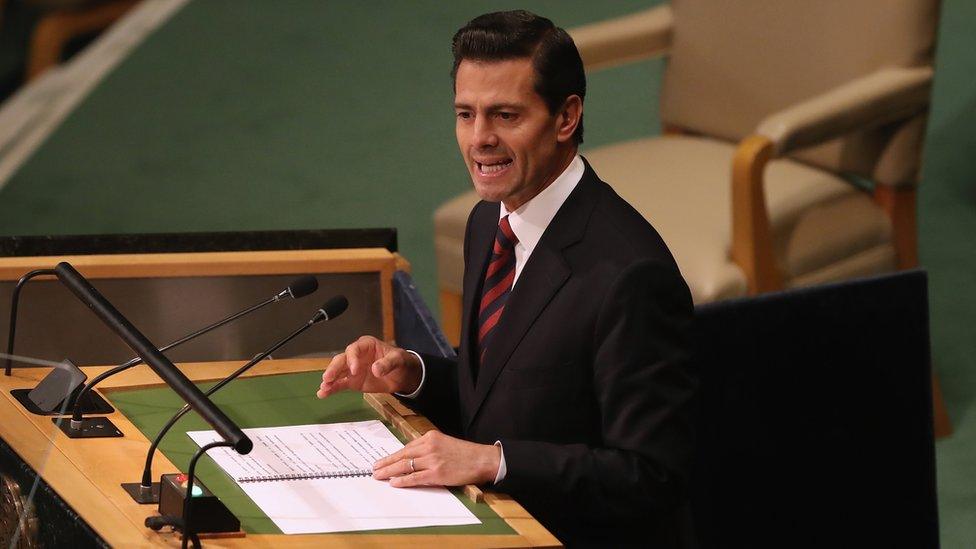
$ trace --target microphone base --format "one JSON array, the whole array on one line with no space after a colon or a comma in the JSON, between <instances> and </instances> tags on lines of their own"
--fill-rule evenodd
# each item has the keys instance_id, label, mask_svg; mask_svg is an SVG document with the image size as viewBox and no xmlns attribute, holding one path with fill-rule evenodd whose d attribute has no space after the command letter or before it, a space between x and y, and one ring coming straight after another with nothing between
<instances>
[{"instance_id":1,"label":"microphone base","mask_svg":"<svg viewBox=\"0 0 976 549\"><path fill-rule=\"evenodd\" d=\"M152 483L152 487L150 491L144 490L140 482L133 482L129 483L122 483L121 486L138 504L155 504L159 503L160 491L160 484L157 482Z\"/></svg>"},{"instance_id":2,"label":"microphone base","mask_svg":"<svg viewBox=\"0 0 976 549\"><path fill-rule=\"evenodd\" d=\"M52 418L52 422L56 424L64 434L71 438L99 438L122 437L123 433L106 417L92 417L82 419L80 428L72 429L69 418Z\"/></svg>"}]
</instances>

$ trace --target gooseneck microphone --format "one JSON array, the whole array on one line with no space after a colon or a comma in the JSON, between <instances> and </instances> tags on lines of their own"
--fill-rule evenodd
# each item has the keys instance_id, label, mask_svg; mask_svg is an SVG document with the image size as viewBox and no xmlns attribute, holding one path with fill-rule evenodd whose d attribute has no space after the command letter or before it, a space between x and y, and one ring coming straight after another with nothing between
<instances>
[{"instance_id":1,"label":"gooseneck microphone","mask_svg":"<svg viewBox=\"0 0 976 549\"><path fill-rule=\"evenodd\" d=\"M208 397L245 372L318 322L331 320L342 314L348 308L348 301L345 296L339 295L331 298L302 326L252 359L209 389L204 394ZM161 429L152 443L147 454L146 461L141 482L139 488L145 495L149 494L152 488L152 463L155 452L162 439L178 420L184 416L190 409L190 405L184 405Z\"/></svg>"},{"instance_id":2,"label":"gooseneck microphone","mask_svg":"<svg viewBox=\"0 0 976 549\"><path fill-rule=\"evenodd\" d=\"M55 268L56 276L76 297L86 305L137 354L191 407L226 441L232 444L234 449L240 454L247 454L253 449L253 443L237 425L218 408L170 361L97 290L77 271L69 263L61 262Z\"/></svg>"},{"instance_id":3,"label":"gooseneck microphone","mask_svg":"<svg viewBox=\"0 0 976 549\"><path fill-rule=\"evenodd\" d=\"M269 299L238 312L159 348L159 352L164 352L205 334L271 304L287 298L298 299L315 292L319 286L316 277L306 275L295 279L285 288ZM93 388L97 384L107 378L142 363L142 357L137 356L122 364L100 374L94 378L80 390L74 402L71 423L73 429L80 429L82 418L82 405L84 398Z\"/></svg>"},{"instance_id":4,"label":"gooseneck microphone","mask_svg":"<svg viewBox=\"0 0 976 549\"><path fill-rule=\"evenodd\" d=\"M11 301L10 317L8 326L7 355L5 367L5 375L10 377L12 365L12 357L14 349L14 343L16 330L17 312L20 294L22 288L28 281L37 276L44 275L55 275L54 269L37 269L29 272L19 279L12 292Z\"/></svg>"}]
</instances>

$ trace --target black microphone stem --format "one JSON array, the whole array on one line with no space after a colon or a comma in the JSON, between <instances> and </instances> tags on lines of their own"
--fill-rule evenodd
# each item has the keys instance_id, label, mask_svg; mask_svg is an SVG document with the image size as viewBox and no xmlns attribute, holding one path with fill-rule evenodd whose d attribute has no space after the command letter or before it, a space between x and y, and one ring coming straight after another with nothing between
<instances>
[{"instance_id":1,"label":"black microphone stem","mask_svg":"<svg viewBox=\"0 0 976 549\"><path fill-rule=\"evenodd\" d=\"M19 279L13 290L11 297L11 308L9 324L7 347L7 354L5 366L5 375L10 377L12 366L12 357L14 346L14 341L16 328L17 312L20 292L23 285L32 278L42 275L56 275L56 271L52 269L37 269L29 272Z\"/></svg>"},{"instance_id":2,"label":"black microphone stem","mask_svg":"<svg viewBox=\"0 0 976 549\"><path fill-rule=\"evenodd\" d=\"M316 323L313 319L268 349L253 358L237 370L206 391L204 395L208 397L264 359L302 333ZM152 489L152 463L155 452L163 437L190 409L190 405L184 405L162 428L152 443L147 455L141 485L141 489Z\"/></svg>"},{"instance_id":3,"label":"black microphone stem","mask_svg":"<svg viewBox=\"0 0 976 549\"><path fill-rule=\"evenodd\" d=\"M122 364L104 372L95 377L81 389L74 402L72 417L72 428L79 428L84 416L81 412L83 399L96 384L109 377L144 362L142 358L137 356ZM227 317L217 322L159 348L161 353L197 337L268 305L279 301L281 297L277 295L263 302L253 306L245 310Z\"/></svg>"},{"instance_id":4,"label":"black microphone stem","mask_svg":"<svg viewBox=\"0 0 976 549\"><path fill-rule=\"evenodd\" d=\"M155 345L126 318L86 279L69 264L61 261L55 269L59 280L107 326L137 354L143 358L164 381L171 388L187 403L191 405L220 435L224 440L231 442L238 453L244 455L250 452L254 444L233 421L210 401Z\"/></svg>"}]
</instances>

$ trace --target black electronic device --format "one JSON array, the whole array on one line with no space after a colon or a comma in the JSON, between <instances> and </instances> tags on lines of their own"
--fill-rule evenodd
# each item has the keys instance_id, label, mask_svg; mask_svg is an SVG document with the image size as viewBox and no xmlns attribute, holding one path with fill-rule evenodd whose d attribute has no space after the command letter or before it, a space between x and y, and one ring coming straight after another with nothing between
<instances>
[{"instance_id":1,"label":"black electronic device","mask_svg":"<svg viewBox=\"0 0 976 549\"><path fill-rule=\"evenodd\" d=\"M58 367L54 367L50 373L32 390L28 393L30 400L43 410L47 412L52 411L77 389L87 379L87 375L66 358Z\"/></svg>"},{"instance_id":2,"label":"black electronic device","mask_svg":"<svg viewBox=\"0 0 976 549\"><path fill-rule=\"evenodd\" d=\"M36 403L31 400L30 393L35 389L14 389L9 392L29 413L36 415L58 416L62 415L72 408L76 402L78 406L86 414L111 414L116 410L105 399L95 392L86 392L82 394L83 386L79 385L72 392L67 399L67 404L63 401L48 411L41 409Z\"/></svg>"},{"instance_id":3,"label":"black electronic device","mask_svg":"<svg viewBox=\"0 0 976 549\"><path fill-rule=\"evenodd\" d=\"M240 521L220 500L196 478L192 490L192 507L193 527L194 533L223 533L240 531ZM162 517L150 517L147 521L147 526L156 529L167 523L167 519L175 523L172 519L184 516L184 504L186 500L188 475L182 473L162 474L160 485L159 512Z\"/></svg>"},{"instance_id":4,"label":"black electronic device","mask_svg":"<svg viewBox=\"0 0 976 549\"><path fill-rule=\"evenodd\" d=\"M74 405L74 401L80 392L87 378L86 374L69 360L65 359L46 376L32 389L17 389L11 390L11 394L30 412L37 415L59 415L64 413L69 407ZM106 401L96 394L90 393L86 402L81 403L81 407L88 409L95 410L99 413L111 413L115 411Z\"/></svg>"}]
</instances>

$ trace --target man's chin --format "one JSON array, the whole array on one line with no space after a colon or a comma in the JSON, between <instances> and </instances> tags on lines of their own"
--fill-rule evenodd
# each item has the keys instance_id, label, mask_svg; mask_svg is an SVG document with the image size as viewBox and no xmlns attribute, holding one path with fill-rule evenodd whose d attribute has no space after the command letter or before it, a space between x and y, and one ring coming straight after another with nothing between
<instances>
[{"instance_id":1,"label":"man's chin","mask_svg":"<svg viewBox=\"0 0 976 549\"><path fill-rule=\"evenodd\" d=\"M481 200L492 202L500 202L505 198L506 194L505 190L496 182L492 182L487 184L478 180L476 175L472 177L474 189Z\"/></svg>"}]
</instances>

